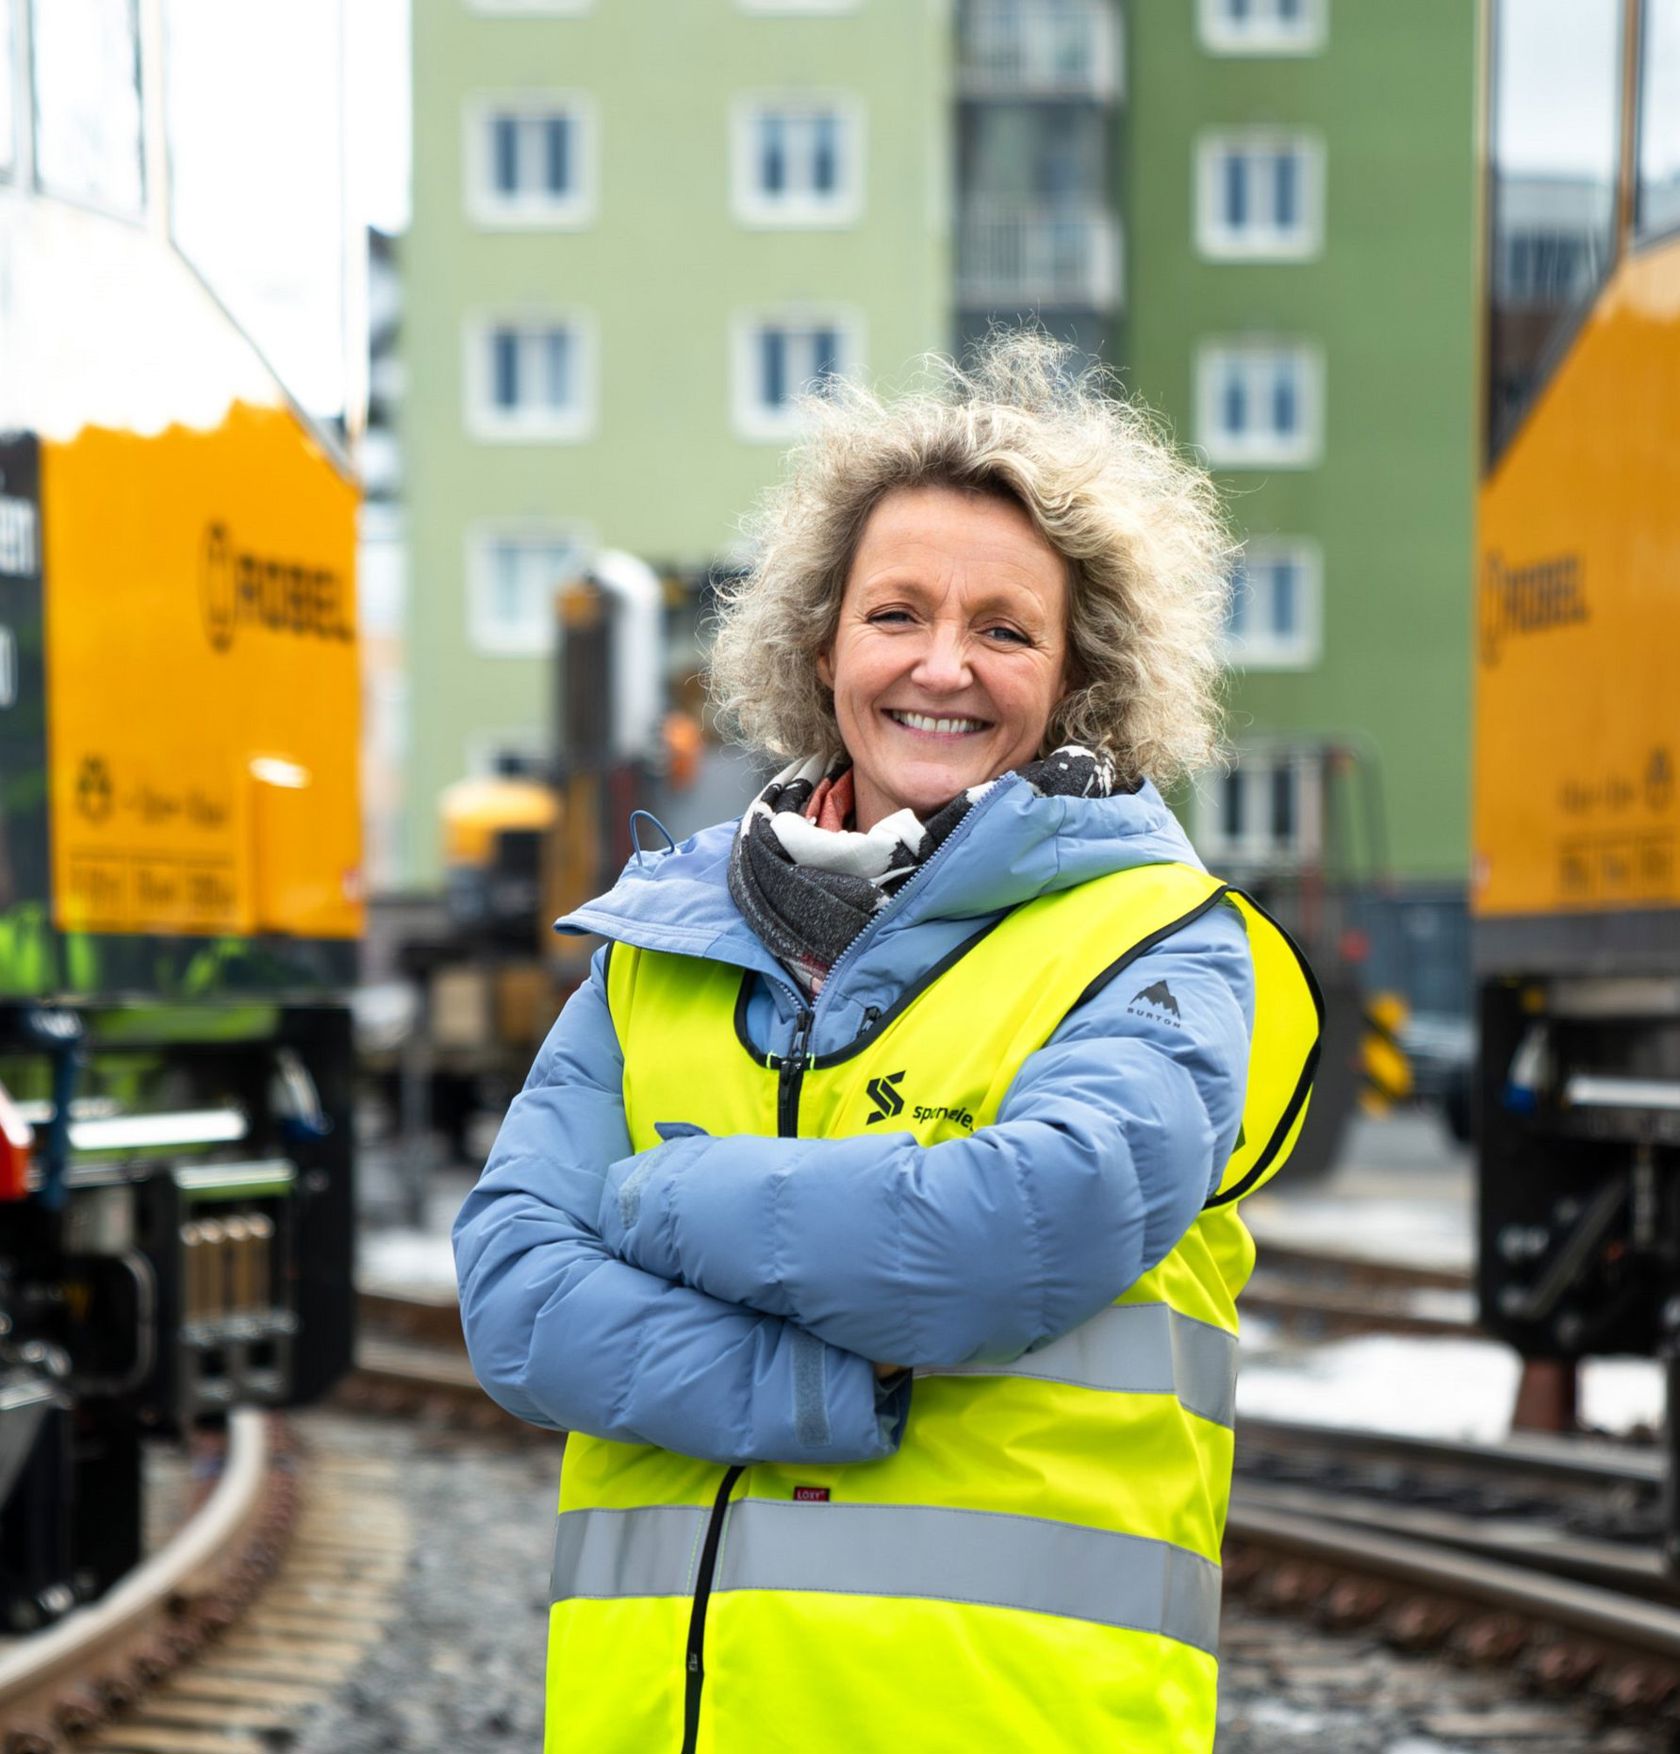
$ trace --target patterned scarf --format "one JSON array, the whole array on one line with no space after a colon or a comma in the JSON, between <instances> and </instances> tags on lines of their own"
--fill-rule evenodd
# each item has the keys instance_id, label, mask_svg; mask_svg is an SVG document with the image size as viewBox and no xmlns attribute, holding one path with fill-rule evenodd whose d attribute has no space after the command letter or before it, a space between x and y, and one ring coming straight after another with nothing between
<instances>
[{"instance_id":1,"label":"patterned scarf","mask_svg":"<svg viewBox=\"0 0 1680 1754\"><path fill-rule=\"evenodd\" d=\"M752 929L813 999L836 961L868 921L946 839L976 801L998 782L994 779L967 789L922 822L908 807L895 812L864 833L849 826L856 814L850 757L844 755L796 761L772 779L746 811L732 846L728 875L730 894ZM1070 744L1017 771L1038 795L1105 796L1137 787L1117 785L1112 759L1104 752Z\"/></svg>"}]
</instances>

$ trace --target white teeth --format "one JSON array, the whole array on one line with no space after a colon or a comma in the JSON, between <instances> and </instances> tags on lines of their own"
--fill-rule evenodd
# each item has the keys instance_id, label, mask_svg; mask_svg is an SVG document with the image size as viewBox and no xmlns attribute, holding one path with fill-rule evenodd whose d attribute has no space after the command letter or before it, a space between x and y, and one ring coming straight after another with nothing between
<instances>
[{"instance_id":1,"label":"white teeth","mask_svg":"<svg viewBox=\"0 0 1680 1754\"><path fill-rule=\"evenodd\" d=\"M984 721L964 718L936 718L922 714L892 710L889 715L900 723L914 729L945 734L964 733L984 728Z\"/></svg>"}]
</instances>

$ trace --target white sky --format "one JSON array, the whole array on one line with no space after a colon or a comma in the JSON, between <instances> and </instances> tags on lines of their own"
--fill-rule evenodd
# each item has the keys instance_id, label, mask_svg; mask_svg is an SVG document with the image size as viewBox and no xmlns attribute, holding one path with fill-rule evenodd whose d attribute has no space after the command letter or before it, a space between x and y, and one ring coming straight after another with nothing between
<instances>
[{"instance_id":1,"label":"white sky","mask_svg":"<svg viewBox=\"0 0 1680 1754\"><path fill-rule=\"evenodd\" d=\"M367 225L400 232L408 221L410 144L408 0L170 0L169 86L175 234L302 403L316 414L338 413L344 402L345 310L342 275L346 240L361 237ZM359 329L362 321L352 300L350 323Z\"/></svg>"}]
</instances>

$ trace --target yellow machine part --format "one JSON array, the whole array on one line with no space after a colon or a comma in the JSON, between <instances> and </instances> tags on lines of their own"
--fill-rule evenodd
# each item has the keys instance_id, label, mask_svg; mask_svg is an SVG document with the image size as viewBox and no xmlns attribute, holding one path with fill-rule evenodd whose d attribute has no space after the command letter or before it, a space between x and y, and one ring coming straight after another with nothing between
<instances>
[{"instance_id":1,"label":"yellow machine part","mask_svg":"<svg viewBox=\"0 0 1680 1754\"><path fill-rule=\"evenodd\" d=\"M1401 1033L1409 1020L1410 1009L1404 997L1391 991L1370 995L1363 1008L1360 1054L1360 1105L1367 1114L1382 1114L1412 1094L1414 1080L1410 1060L1401 1042Z\"/></svg>"},{"instance_id":2,"label":"yellow machine part","mask_svg":"<svg viewBox=\"0 0 1680 1754\"><path fill-rule=\"evenodd\" d=\"M497 776L469 778L455 783L443 792L439 806L444 842L444 861L447 866L483 869L492 862L497 835L507 831L534 830L546 833L556 822L560 806L553 788L532 780Z\"/></svg>"},{"instance_id":3,"label":"yellow machine part","mask_svg":"<svg viewBox=\"0 0 1680 1754\"><path fill-rule=\"evenodd\" d=\"M1481 917L1594 912L1680 905L1680 382L1680 242L1641 249L1621 263L1481 492L1479 517L1472 908Z\"/></svg>"},{"instance_id":4,"label":"yellow machine part","mask_svg":"<svg viewBox=\"0 0 1680 1754\"><path fill-rule=\"evenodd\" d=\"M355 563L357 492L290 409L234 401L216 427L171 426L153 435L89 426L40 446L54 920L65 931L183 934L277 933L310 938L355 938L362 928Z\"/></svg>"}]
</instances>

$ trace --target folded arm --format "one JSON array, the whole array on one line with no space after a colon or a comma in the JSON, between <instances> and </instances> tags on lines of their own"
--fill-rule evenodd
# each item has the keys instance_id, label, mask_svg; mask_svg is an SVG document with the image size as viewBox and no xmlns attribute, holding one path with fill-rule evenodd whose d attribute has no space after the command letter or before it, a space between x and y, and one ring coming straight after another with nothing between
<instances>
[{"instance_id":1,"label":"folded arm","mask_svg":"<svg viewBox=\"0 0 1680 1754\"><path fill-rule=\"evenodd\" d=\"M901 1431L908 1390L878 1390L870 1364L771 1314L745 1309L617 1258L594 1229L608 1164L630 1151L622 1107L622 1063L596 960L595 976L569 1000L501 1129L484 1175L463 1206L453 1228L463 1325L474 1369L485 1389L507 1410L531 1422L728 1462L868 1459L892 1452Z\"/></svg>"},{"instance_id":2,"label":"folded arm","mask_svg":"<svg viewBox=\"0 0 1680 1754\"><path fill-rule=\"evenodd\" d=\"M906 1134L817 1139L682 1137L613 1165L597 1216L602 1239L625 1259L671 1280L796 1323L847 1351L916 1366L1016 1357L1085 1321L1171 1252L1215 1186L1241 1123L1252 1000L1252 969L1242 924L1232 908L1216 908L1145 956L1074 1012L1022 1067L993 1122L968 1138L922 1147ZM1134 993L1164 979L1179 1002L1177 1023L1128 1003Z\"/></svg>"}]
</instances>

